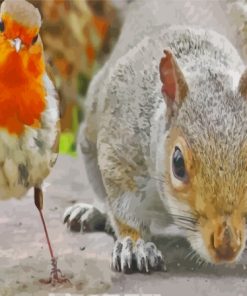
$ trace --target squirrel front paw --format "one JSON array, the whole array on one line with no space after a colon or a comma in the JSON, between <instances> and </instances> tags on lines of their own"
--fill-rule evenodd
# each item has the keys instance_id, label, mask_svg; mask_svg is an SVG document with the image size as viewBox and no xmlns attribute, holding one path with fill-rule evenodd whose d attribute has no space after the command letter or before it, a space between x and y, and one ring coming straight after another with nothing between
<instances>
[{"instance_id":1,"label":"squirrel front paw","mask_svg":"<svg viewBox=\"0 0 247 296\"><path fill-rule=\"evenodd\" d=\"M78 203L66 209L63 218L63 222L67 224L68 228L72 231L90 232L97 231L103 231L105 230L106 222L106 215L102 213L96 208L89 204L83 203Z\"/></svg>"},{"instance_id":2,"label":"squirrel front paw","mask_svg":"<svg viewBox=\"0 0 247 296\"><path fill-rule=\"evenodd\" d=\"M166 266L161 251L157 249L156 245L154 243L150 242L145 243L143 239L138 239L135 244L130 237L126 237L121 240L118 239L115 243L114 248L112 254L112 269L116 271L127 273L135 272L135 271L147 273L153 270L159 270L166 271Z\"/></svg>"}]
</instances>

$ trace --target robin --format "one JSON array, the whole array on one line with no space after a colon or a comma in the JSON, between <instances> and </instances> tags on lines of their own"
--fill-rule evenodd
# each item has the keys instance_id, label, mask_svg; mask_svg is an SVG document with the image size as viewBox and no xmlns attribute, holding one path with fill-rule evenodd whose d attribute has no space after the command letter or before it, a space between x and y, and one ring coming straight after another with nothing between
<instances>
[{"instance_id":1,"label":"robin","mask_svg":"<svg viewBox=\"0 0 247 296\"><path fill-rule=\"evenodd\" d=\"M21 198L30 188L34 188L34 196L35 204L39 211L46 237L52 261L52 268L50 278L47 282L53 284L67 281L57 266L57 262L52 249L42 211L43 201L42 182L48 175L56 161L58 153L59 125L60 116L58 96L53 83L48 75L44 57L44 51L39 33L41 25L41 16L37 8L25 0L6 0L1 4L0 17L0 130L0 200L5 200L13 197Z\"/></svg>"}]
</instances>

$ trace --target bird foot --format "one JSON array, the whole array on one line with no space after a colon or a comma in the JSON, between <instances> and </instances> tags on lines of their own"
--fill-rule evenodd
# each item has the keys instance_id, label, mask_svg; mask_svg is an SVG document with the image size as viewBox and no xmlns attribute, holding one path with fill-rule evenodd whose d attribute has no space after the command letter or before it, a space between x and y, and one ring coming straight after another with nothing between
<instances>
[{"instance_id":1,"label":"bird foot","mask_svg":"<svg viewBox=\"0 0 247 296\"><path fill-rule=\"evenodd\" d=\"M56 258L52 258L51 263L52 264L52 268L49 279L44 279L40 280L41 283L46 284L51 284L52 286L56 286L58 284L62 284L67 283L71 284L70 280L66 278L63 274L60 269L57 268L57 260Z\"/></svg>"}]
</instances>

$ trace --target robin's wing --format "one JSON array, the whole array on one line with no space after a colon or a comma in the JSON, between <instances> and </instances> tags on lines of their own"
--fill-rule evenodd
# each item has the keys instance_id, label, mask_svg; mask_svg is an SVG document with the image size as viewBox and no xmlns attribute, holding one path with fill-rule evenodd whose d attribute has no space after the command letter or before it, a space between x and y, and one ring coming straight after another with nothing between
<instances>
[{"instance_id":1,"label":"robin's wing","mask_svg":"<svg viewBox=\"0 0 247 296\"><path fill-rule=\"evenodd\" d=\"M59 114L60 115L58 120L57 123L57 135L56 139L52 148L52 151L56 154L60 153L59 152L59 143L61 131L61 127L60 120L63 114L63 109L64 111L62 100L58 90L56 90L57 94L56 98L58 102ZM55 81L54 76L52 72L51 66L47 63L46 66L46 70L47 74L52 82L55 88ZM56 158L51 165L54 166L55 163L57 158Z\"/></svg>"},{"instance_id":2,"label":"robin's wing","mask_svg":"<svg viewBox=\"0 0 247 296\"><path fill-rule=\"evenodd\" d=\"M55 78L53 72L52 68L49 63L46 63L46 71L48 76L52 82L56 90L57 94L58 94L56 98L58 101L59 110L60 118L61 120L61 116L62 117L64 113L65 107L64 101L62 100L62 96L60 94L59 90L57 89L56 88Z\"/></svg>"}]
</instances>

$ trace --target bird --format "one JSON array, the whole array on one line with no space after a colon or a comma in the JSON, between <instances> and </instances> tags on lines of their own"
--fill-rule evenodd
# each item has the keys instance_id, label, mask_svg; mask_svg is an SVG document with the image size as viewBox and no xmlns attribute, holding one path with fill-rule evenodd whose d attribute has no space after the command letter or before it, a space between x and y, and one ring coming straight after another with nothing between
<instances>
[{"instance_id":1,"label":"bird","mask_svg":"<svg viewBox=\"0 0 247 296\"><path fill-rule=\"evenodd\" d=\"M42 20L39 10L26 0L5 0L2 4L0 10L0 125L0 201L12 198L21 199L29 189L34 189L34 201L40 215L51 257L52 266L50 276L46 282L54 285L68 281L57 266L57 259L54 254L49 237L43 213L43 181L49 174L57 159L58 155L60 128L60 100L51 77L49 68L45 61L44 51L40 34Z\"/></svg>"}]
</instances>

